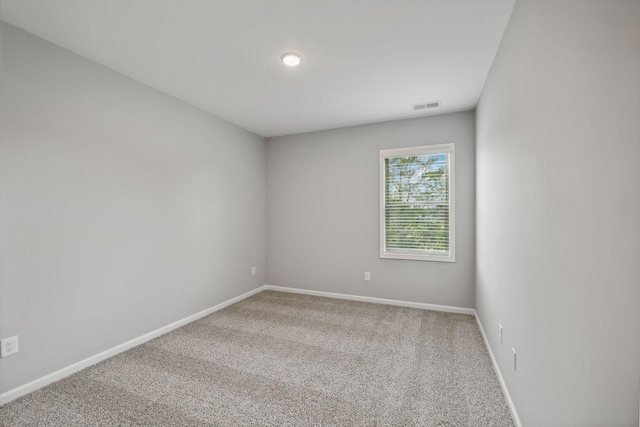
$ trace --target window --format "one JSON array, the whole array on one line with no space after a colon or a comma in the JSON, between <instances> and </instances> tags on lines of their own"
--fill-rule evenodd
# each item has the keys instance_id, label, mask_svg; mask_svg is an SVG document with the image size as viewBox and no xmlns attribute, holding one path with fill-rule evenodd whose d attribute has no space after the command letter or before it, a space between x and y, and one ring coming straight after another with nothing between
<instances>
[{"instance_id":1,"label":"window","mask_svg":"<svg viewBox=\"0 0 640 427\"><path fill-rule=\"evenodd\" d=\"M380 213L381 239L380 258L388 258L455 262L454 193L454 143L427 146L385 150L380 150L380 169L381 209Z\"/></svg>"}]
</instances>

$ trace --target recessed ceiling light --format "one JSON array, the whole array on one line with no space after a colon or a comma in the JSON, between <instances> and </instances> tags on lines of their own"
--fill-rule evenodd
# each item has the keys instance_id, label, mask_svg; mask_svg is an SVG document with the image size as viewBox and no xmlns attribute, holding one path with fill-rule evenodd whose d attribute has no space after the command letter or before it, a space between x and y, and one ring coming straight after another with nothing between
<instances>
[{"instance_id":1,"label":"recessed ceiling light","mask_svg":"<svg viewBox=\"0 0 640 427\"><path fill-rule=\"evenodd\" d=\"M292 67L296 66L300 64L302 60L302 56L296 53L290 52L286 52L288 53L284 53L281 57L281 61L286 65Z\"/></svg>"}]
</instances>

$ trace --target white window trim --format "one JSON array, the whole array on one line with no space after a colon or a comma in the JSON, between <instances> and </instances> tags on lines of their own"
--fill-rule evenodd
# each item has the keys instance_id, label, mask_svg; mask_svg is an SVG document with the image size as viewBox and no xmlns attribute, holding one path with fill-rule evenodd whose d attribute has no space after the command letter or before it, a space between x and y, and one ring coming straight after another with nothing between
<instances>
[{"instance_id":1,"label":"white window trim","mask_svg":"<svg viewBox=\"0 0 640 427\"><path fill-rule=\"evenodd\" d=\"M432 261L447 262L455 262L455 147L454 143L441 144L393 149L380 150L379 164L380 170L380 181L379 185L380 197L380 258L395 259ZM449 209L449 241L450 247L449 256L440 256L424 254L405 254L391 253L385 251L386 241L385 230L386 232L385 215L385 159L396 157L403 157L425 155L436 155L438 154L449 154L449 189L450 193L449 198L450 202Z\"/></svg>"}]
</instances>

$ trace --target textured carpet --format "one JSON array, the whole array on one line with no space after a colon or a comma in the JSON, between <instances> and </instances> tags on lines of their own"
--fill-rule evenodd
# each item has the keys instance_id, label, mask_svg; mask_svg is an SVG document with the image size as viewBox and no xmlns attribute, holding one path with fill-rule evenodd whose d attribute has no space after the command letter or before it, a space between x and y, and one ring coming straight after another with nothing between
<instances>
[{"instance_id":1,"label":"textured carpet","mask_svg":"<svg viewBox=\"0 0 640 427\"><path fill-rule=\"evenodd\" d=\"M265 291L0 407L0 426L115 426L142 425L165 426L232 426L236 425L287 426L514 426L475 320L472 316L269 291Z\"/></svg>"}]
</instances>

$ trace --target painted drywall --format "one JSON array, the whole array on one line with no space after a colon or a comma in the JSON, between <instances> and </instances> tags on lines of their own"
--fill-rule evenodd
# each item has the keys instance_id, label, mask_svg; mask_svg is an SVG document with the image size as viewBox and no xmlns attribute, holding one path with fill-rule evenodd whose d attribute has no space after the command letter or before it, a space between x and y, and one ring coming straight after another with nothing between
<instances>
[{"instance_id":1,"label":"painted drywall","mask_svg":"<svg viewBox=\"0 0 640 427\"><path fill-rule=\"evenodd\" d=\"M640 1L536 1L518 0L477 107L477 246L476 297L477 311L522 423L526 427L581 426L638 426L640 363ZM498 322L504 326L504 343L499 343ZM512 368L512 346L517 352L517 371Z\"/></svg>"},{"instance_id":2,"label":"painted drywall","mask_svg":"<svg viewBox=\"0 0 640 427\"><path fill-rule=\"evenodd\" d=\"M474 304L473 276L475 255L474 250L474 140L475 125L473 111L396 121L267 139L267 284L272 285L441 305L472 308ZM456 263L382 259L379 254L379 150L384 149L446 143L455 142L456 168ZM364 271L371 272L371 281L364 281Z\"/></svg>"},{"instance_id":3,"label":"painted drywall","mask_svg":"<svg viewBox=\"0 0 640 427\"><path fill-rule=\"evenodd\" d=\"M0 336L19 335L19 354L0 359L0 393L13 388L265 284L265 143L264 139L4 23L2 53L0 171L0 203L1 267ZM257 276L251 276L251 266L257 266Z\"/></svg>"}]
</instances>

